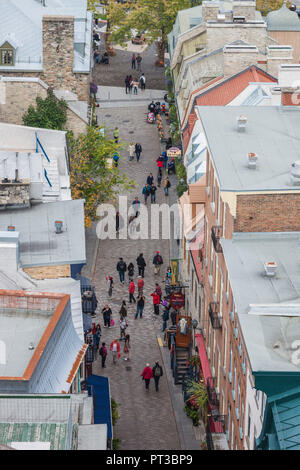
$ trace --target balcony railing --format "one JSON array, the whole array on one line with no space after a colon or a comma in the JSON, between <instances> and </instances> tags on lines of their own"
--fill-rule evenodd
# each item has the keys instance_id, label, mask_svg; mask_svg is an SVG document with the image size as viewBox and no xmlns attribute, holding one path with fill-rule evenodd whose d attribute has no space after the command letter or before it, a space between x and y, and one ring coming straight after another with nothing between
<instances>
[{"instance_id":1,"label":"balcony railing","mask_svg":"<svg viewBox=\"0 0 300 470\"><path fill-rule=\"evenodd\" d=\"M209 377L207 380L207 389L209 404L217 407L219 406L219 395L216 391L215 386L216 382L216 378L214 377Z\"/></svg>"},{"instance_id":2,"label":"balcony railing","mask_svg":"<svg viewBox=\"0 0 300 470\"><path fill-rule=\"evenodd\" d=\"M218 329L222 328L222 319L219 315L219 303L217 302L213 302L209 303L209 314L211 322L211 324L214 329Z\"/></svg>"},{"instance_id":3,"label":"balcony railing","mask_svg":"<svg viewBox=\"0 0 300 470\"><path fill-rule=\"evenodd\" d=\"M218 253L222 253L222 247L220 242L222 227L220 226L213 226L211 230L211 236L215 251Z\"/></svg>"}]
</instances>

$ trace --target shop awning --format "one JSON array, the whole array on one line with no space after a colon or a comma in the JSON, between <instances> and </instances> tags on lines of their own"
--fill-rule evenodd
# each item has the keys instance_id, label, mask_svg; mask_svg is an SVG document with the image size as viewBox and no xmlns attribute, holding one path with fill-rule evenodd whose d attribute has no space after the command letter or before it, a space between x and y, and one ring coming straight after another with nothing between
<instances>
[{"instance_id":1,"label":"shop awning","mask_svg":"<svg viewBox=\"0 0 300 470\"><path fill-rule=\"evenodd\" d=\"M93 395L94 401L94 424L107 424L107 438L111 440L113 436L112 429L111 403L109 379L105 377L96 375L90 375L87 379L87 383L89 391L89 395Z\"/></svg>"},{"instance_id":2,"label":"shop awning","mask_svg":"<svg viewBox=\"0 0 300 470\"><path fill-rule=\"evenodd\" d=\"M204 341L203 336L202 334L195 334L195 338L196 344L198 348L198 352L201 363L201 366L205 380L206 384L208 380L208 378L212 377L209 362Z\"/></svg>"}]
</instances>

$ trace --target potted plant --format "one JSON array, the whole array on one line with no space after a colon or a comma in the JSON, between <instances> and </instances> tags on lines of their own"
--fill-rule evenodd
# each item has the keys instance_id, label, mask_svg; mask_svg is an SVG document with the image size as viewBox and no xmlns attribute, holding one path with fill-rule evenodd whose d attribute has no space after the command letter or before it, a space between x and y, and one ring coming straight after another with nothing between
<instances>
[{"instance_id":1,"label":"potted plant","mask_svg":"<svg viewBox=\"0 0 300 470\"><path fill-rule=\"evenodd\" d=\"M197 426L201 416L205 421L207 416L208 402L208 396L207 391L206 384L200 383L193 381L191 381L186 390L186 391L189 396L188 400L186 401L185 410L187 414L193 421L193 425Z\"/></svg>"}]
</instances>

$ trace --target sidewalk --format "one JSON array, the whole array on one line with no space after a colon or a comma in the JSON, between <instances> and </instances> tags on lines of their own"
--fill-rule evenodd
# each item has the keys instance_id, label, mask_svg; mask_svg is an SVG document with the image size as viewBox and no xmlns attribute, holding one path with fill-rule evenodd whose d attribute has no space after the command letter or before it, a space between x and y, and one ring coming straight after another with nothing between
<instances>
[{"instance_id":1,"label":"sidewalk","mask_svg":"<svg viewBox=\"0 0 300 470\"><path fill-rule=\"evenodd\" d=\"M98 86L97 99L100 104L100 109L116 107L116 108L121 107L142 106L147 105L153 100L156 101L162 101L165 93L167 93L163 90L157 90L147 89L144 91L138 90L138 95L130 94L126 94L124 87Z\"/></svg>"}]
</instances>

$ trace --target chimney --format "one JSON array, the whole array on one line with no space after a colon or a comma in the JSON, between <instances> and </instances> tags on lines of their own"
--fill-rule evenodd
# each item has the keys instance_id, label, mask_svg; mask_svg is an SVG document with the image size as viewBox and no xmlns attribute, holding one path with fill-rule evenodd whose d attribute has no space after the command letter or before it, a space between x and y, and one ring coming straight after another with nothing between
<instances>
[{"instance_id":1,"label":"chimney","mask_svg":"<svg viewBox=\"0 0 300 470\"><path fill-rule=\"evenodd\" d=\"M300 64L281 64L279 68L279 76L278 83L281 89L281 102L282 106L300 106Z\"/></svg>"},{"instance_id":2,"label":"chimney","mask_svg":"<svg viewBox=\"0 0 300 470\"><path fill-rule=\"evenodd\" d=\"M19 232L13 231L0 231L0 270L9 271L15 271L18 269L19 259Z\"/></svg>"},{"instance_id":3,"label":"chimney","mask_svg":"<svg viewBox=\"0 0 300 470\"><path fill-rule=\"evenodd\" d=\"M56 234L60 234L63 233L62 226L63 226L63 222L58 220L56 221L55 222L55 227L56 231L55 232Z\"/></svg>"},{"instance_id":4,"label":"chimney","mask_svg":"<svg viewBox=\"0 0 300 470\"><path fill-rule=\"evenodd\" d=\"M277 264L273 261L271 262L266 262L264 263L265 275L268 277L275 277L277 269Z\"/></svg>"},{"instance_id":5,"label":"chimney","mask_svg":"<svg viewBox=\"0 0 300 470\"><path fill-rule=\"evenodd\" d=\"M257 165L257 161L258 157L256 153L248 153L248 168L252 169L256 169Z\"/></svg>"},{"instance_id":6,"label":"chimney","mask_svg":"<svg viewBox=\"0 0 300 470\"><path fill-rule=\"evenodd\" d=\"M246 128L247 121L247 117L243 115L241 115L237 117L237 128L238 132L245 132Z\"/></svg>"}]
</instances>

